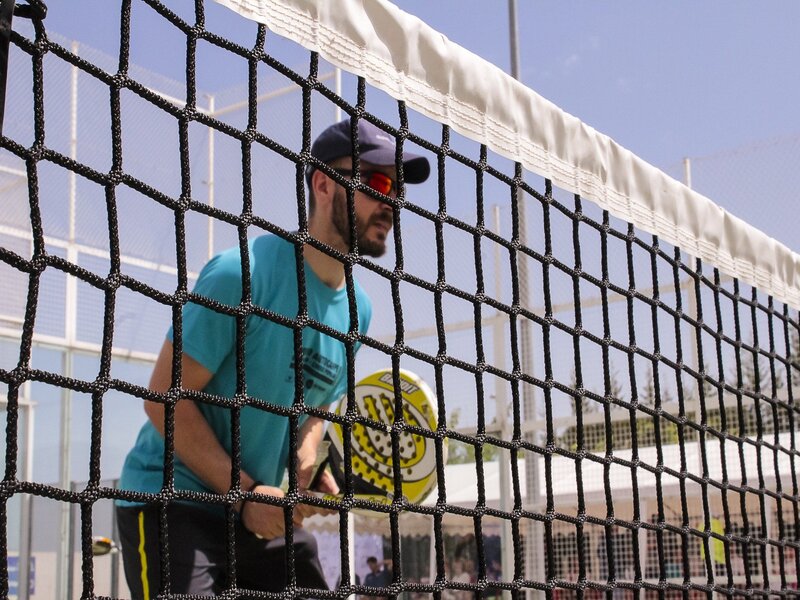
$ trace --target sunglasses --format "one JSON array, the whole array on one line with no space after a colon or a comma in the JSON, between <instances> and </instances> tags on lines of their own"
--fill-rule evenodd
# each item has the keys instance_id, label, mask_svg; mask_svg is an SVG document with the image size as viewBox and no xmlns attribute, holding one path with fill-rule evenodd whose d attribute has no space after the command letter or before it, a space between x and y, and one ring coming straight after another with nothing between
<instances>
[{"instance_id":1,"label":"sunglasses","mask_svg":"<svg viewBox=\"0 0 800 600\"><path fill-rule=\"evenodd\" d=\"M362 171L360 174L361 182L366 185L371 189L386 196L394 195L397 191L397 184L393 179L384 173L379 171ZM353 176L353 170L336 168L334 171L343 176Z\"/></svg>"}]
</instances>

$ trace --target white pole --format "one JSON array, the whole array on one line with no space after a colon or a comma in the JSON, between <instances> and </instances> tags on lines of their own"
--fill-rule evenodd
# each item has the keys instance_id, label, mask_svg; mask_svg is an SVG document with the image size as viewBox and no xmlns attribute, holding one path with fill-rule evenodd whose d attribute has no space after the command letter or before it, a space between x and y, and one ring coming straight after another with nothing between
<instances>
[{"instance_id":1,"label":"white pole","mask_svg":"<svg viewBox=\"0 0 800 600\"><path fill-rule=\"evenodd\" d=\"M688 301L687 312L694 319L698 318L699 309L697 302L692 278L688 277L681 287L686 289ZM684 359L696 372L698 370L699 362L699 351L697 339L695 335L690 335L690 348L691 356L688 360ZM700 399L701 387L704 386L704 381L697 382L697 392L695 396L689 404L690 411L693 410L695 421L699 422L700 412ZM684 182L687 187L692 188L691 160L688 156L683 159L684 175ZM700 438L696 441L697 449L697 473L702 473L703 464L703 454L700 450ZM705 357L706 363L708 362L708 357Z\"/></svg>"},{"instance_id":2,"label":"white pole","mask_svg":"<svg viewBox=\"0 0 800 600\"><path fill-rule=\"evenodd\" d=\"M687 187L692 188L691 167L691 159L687 157L683 159L684 173L684 182Z\"/></svg>"},{"instance_id":3,"label":"white pole","mask_svg":"<svg viewBox=\"0 0 800 600\"><path fill-rule=\"evenodd\" d=\"M532 578L539 581L544 581L545 572L544 565L544 540L542 523L537 521L533 523L532 547L530 568ZM511 76L520 81L520 55L519 51L516 0L509 0L509 35ZM528 473L526 502L535 511L541 511L541 498L539 480L539 457L531 456L531 463ZM534 373L530 343L530 324L524 317L520 322L520 367L532 377ZM528 286L528 271L526 259L519 254L518 266L519 300L522 307L531 310ZM526 421L537 422L535 395L531 386L525 384L522 388L523 417ZM519 188L516 197L518 212L519 239L522 246L527 246L527 225L524 192ZM542 592L535 593L529 590L527 596L542 597ZM534 437L540 428L534 428Z\"/></svg>"},{"instance_id":4,"label":"white pole","mask_svg":"<svg viewBox=\"0 0 800 600\"><path fill-rule=\"evenodd\" d=\"M690 190L692 186L692 159L688 157L683 159L683 181Z\"/></svg>"},{"instance_id":5,"label":"white pole","mask_svg":"<svg viewBox=\"0 0 800 600\"><path fill-rule=\"evenodd\" d=\"M77 114L78 92L78 67L73 67L71 71L71 94L70 127L70 156L73 160L77 158ZM75 243L75 238L76 186L77 178L76 174L73 170L69 170L68 176L69 180L69 188L68 239L70 243ZM71 47L72 53L77 55L79 50L79 42L73 41Z\"/></svg>"},{"instance_id":6,"label":"white pole","mask_svg":"<svg viewBox=\"0 0 800 600\"><path fill-rule=\"evenodd\" d=\"M33 498L30 494L21 495L20 517L20 536L18 582L18 600L28 600L30 596L30 571L32 540L32 523L31 519ZM30 392L31 382L27 380L23 386L23 391L18 403L18 411L20 407L24 412L25 418L25 450L22 465L21 480L26 481L33 481L33 462L34 410Z\"/></svg>"},{"instance_id":7,"label":"white pole","mask_svg":"<svg viewBox=\"0 0 800 600\"><path fill-rule=\"evenodd\" d=\"M517 12L516 5L516 0L509 0L509 34L510 56L510 73L515 79L519 80L520 76L519 72L520 58L518 42Z\"/></svg>"},{"instance_id":8,"label":"white pole","mask_svg":"<svg viewBox=\"0 0 800 600\"><path fill-rule=\"evenodd\" d=\"M67 600L72 597L71 581L72 581L73 550L70 543L70 525L72 506L69 502L63 502L60 507L60 550L57 558L58 574L57 597ZM71 408L72 394L70 389L63 388L61 394L60 439L59 474L59 486L62 490L71 491L71 432L72 412ZM67 326L69 339L74 339L74 333L76 286L74 278L67 276L66 313L67 322L72 322L71 326ZM68 345L64 352L62 360L62 374L66 377L71 377L73 372L73 352Z\"/></svg>"},{"instance_id":9,"label":"white pole","mask_svg":"<svg viewBox=\"0 0 800 600\"><path fill-rule=\"evenodd\" d=\"M437 578L437 563L435 522L432 518L430 521L430 528L429 537L430 541L429 550L429 583L432 584L436 582Z\"/></svg>"},{"instance_id":10,"label":"white pole","mask_svg":"<svg viewBox=\"0 0 800 600\"><path fill-rule=\"evenodd\" d=\"M71 504L64 502L61 506L59 552L57 556L57 597L61 599L69 599L72 595L71 585L72 549L69 543L70 537L69 533ZM61 395L59 486L64 490L70 490L71 430L71 390L63 387ZM67 275L65 295L65 336L67 344L62 363L62 376L72 377L73 359L70 347L76 341L77 299L77 281L75 277ZM68 238L66 258L70 263L77 264L76 231L76 174L70 170L69 177L68 204ZM77 160L78 67L73 67L71 73L70 142L70 158ZM71 48L73 54L78 55L79 43L73 40Z\"/></svg>"},{"instance_id":11,"label":"white pole","mask_svg":"<svg viewBox=\"0 0 800 600\"><path fill-rule=\"evenodd\" d=\"M638 532L638 541L640 549L638 556L639 567L643 577L647 572L648 566L648 562L651 558L647 550L648 536L653 535L644 528L640 528ZM641 518L643 522L649 522L651 513L651 501L645 499L640 500ZM641 551L641 549L645 549L645 551Z\"/></svg>"},{"instance_id":12,"label":"white pole","mask_svg":"<svg viewBox=\"0 0 800 600\"><path fill-rule=\"evenodd\" d=\"M347 541L349 550L348 555L348 568L350 575L349 585L353 585L356 580L356 565L355 560L356 548L355 517L354 513L348 511L347 518ZM342 584L346 583L342 579Z\"/></svg>"},{"instance_id":13,"label":"white pole","mask_svg":"<svg viewBox=\"0 0 800 600\"><path fill-rule=\"evenodd\" d=\"M508 401L505 381L497 377L495 388L496 424L498 437L506 441L509 437L509 426L507 416ZM509 520L503 519L501 533L501 564L502 580L507 581L513 576L514 566L513 556L514 552L512 528ZM501 449L499 462L500 494L500 511L510 512L511 505L509 498L511 487L510 469L511 465L509 452ZM493 349L495 365L502 368L506 363L505 345L507 338L504 325L505 321L499 318L494 320L492 328L493 334ZM502 266L500 246L495 243L494 248L495 298L499 300L502 296L502 283L501 272ZM500 213L499 205L493 205L494 230L497 235L501 236ZM510 599L510 592L503 590L503 598Z\"/></svg>"},{"instance_id":14,"label":"white pole","mask_svg":"<svg viewBox=\"0 0 800 600\"><path fill-rule=\"evenodd\" d=\"M780 580L780 573L778 568L773 568L773 561L772 548L768 546L765 552L765 562L764 567L767 573L773 577L773 580ZM773 539L773 530L774 526L773 519L777 517L775 511L770 511L766 520L766 530L762 532L766 539ZM794 561L790 560L787 560L787 567L791 568ZM787 573L787 584L790 577L789 573Z\"/></svg>"},{"instance_id":15,"label":"white pole","mask_svg":"<svg viewBox=\"0 0 800 600\"><path fill-rule=\"evenodd\" d=\"M210 207L214 207L215 203L215 150L214 139L215 130L209 127L208 152L208 179L207 183L208 191L208 203ZM208 247L208 260L214 257L214 217L208 216L208 237L207 241ZM208 110L210 115L214 117L215 105L215 95L208 95L209 103Z\"/></svg>"}]
</instances>

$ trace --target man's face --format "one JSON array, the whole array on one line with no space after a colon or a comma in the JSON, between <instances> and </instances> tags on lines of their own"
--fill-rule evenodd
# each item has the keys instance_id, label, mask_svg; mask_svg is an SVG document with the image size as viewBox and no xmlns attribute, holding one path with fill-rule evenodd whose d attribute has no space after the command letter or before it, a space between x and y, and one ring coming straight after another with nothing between
<instances>
[{"instance_id":1,"label":"man's face","mask_svg":"<svg viewBox=\"0 0 800 600\"><path fill-rule=\"evenodd\" d=\"M369 567L373 573L377 573L379 570L379 565L377 561L373 561L368 563Z\"/></svg>"},{"instance_id":2,"label":"man's face","mask_svg":"<svg viewBox=\"0 0 800 600\"><path fill-rule=\"evenodd\" d=\"M393 210L391 206L378 200L367 193L356 191L354 198L356 237L360 254L368 256L379 257L385 253L387 239L393 223ZM347 191L341 186L337 185L334 195L332 209L332 215L333 225L345 244L349 246L350 242L350 222L348 214ZM378 166L362 162L361 167L362 174L373 173L383 173L395 181L395 167ZM340 169L349 168L349 161L333 166ZM389 194L392 198L397 194L394 188Z\"/></svg>"}]
</instances>

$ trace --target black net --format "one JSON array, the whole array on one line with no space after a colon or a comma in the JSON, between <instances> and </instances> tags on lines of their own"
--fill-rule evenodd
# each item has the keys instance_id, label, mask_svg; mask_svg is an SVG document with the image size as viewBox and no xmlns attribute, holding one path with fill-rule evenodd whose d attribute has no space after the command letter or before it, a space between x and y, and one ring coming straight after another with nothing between
<instances>
[{"instance_id":1,"label":"black net","mask_svg":"<svg viewBox=\"0 0 800 600\"><path fill-rule=\"evenodd\" d=\"M35 19L11 32L10 72L30 84L30 106L7 104L0 156L4 177L18 177L0 231L0 267L4 281L0 382L7 401L2 516L2 597L15 591L11 557L23 548L13 533L21 517L15 503L31 497L77 508L81 598L97 597L98 558L93 555L94 513L116 501L148 504L159 509L160 598L171 597L169 508L182 500L225 509L227 571L219 591L227 597L346 597L352 595L448 599L544 594L549 598L637 597L797 596L800 502L796 473L800 326L798 311L649 235L435 123L423 119L352 76L338 94L312 52L303 68L291 68L275 57L282 43L259 25L245 45L207 28L204 2L173 10L155 0L125 1L120 8L120 53L114 65L86 57L47 31L47 20ZM355 195L376 193L311 158L311 144L336 109L351 122L373 122L403 150L428 156L434 177L424 186L406 186L399 161L397 198L380 198L394 209L389 255L376 261L353 244L349 252L338 251L310 235L305 174L311 164L346 188L350 238L355 238ZM280 593L257 592L237 580L237 511L242 499L283 510L288 548L298 531L292 517L305 505L333 510L319 527L335 550L329 591L311 588L298 572L293 551L274 569L286 569L287 583ZM354 494L350 446L344 443L343 497L327 500L306 494L297 480L298 434L307 415L340 425L347 441L356 423L390 438L393 494L387 503ZM86 395L87 483L68 488L26 476L19 454L24 445L25 391L30 384ZM102 464L109 398L115 394L162 405L166 453L160 492L124 491L108 483ZM180 397L229 410L232 461L228 493L194 492L175 486L175 411ZM182 309L190 302L235 320L236 394L225 396L182 388ZM285 497L254 493L242 485L242 411L253 407L285 420L289 443ZM288 406L249 394L247 328L260 321L278 324L293 334L294 397ZM182 42L186 76L176 98L145 84L130 59L138 14L145 10ZM248 240L266 233L292 244L298 307L293 315L253 302ZM306 330L344 346L346 358L346 409L337 414L306 404L305 373L312 359L302 349ZM311 247L344 265L350 324L339 330L309 316L304 256ZM59 107L67 96L48 74L65 65L105 95L87 120L99 142L90 150L70 152ZM244 71L243 104L235 118L207 109L198 86L202 57L224 55ZM199 269L225 242L240 249L241 300L227 305L192 291ZM401 439L410 434L434 442L437 490L420 504L404 499ZM120 363L138 352L146 362L171 321L175 336L170 385L162 394L126 374ZM362 417L354 410L358 375L390 367L395 418L388 423ZM401 369L417 372L435 392L437 421L432 431L409 422L401 407ZM195 149L212 133L236 167L214 202ZM369 586L352 572L360 531L392 562L391 578L384 587ZM85 377L37 358L37 347L65 347L96 357ZM297 100L275 108L261 99L266 80L297 90ZM359 329L356 280L373 296L373 326L367 334ZM71 285L78 288L78 325L53 321ZM68 228L63 190L78 178L78 209ZM153 317L158 334L144 342L137 336ZM220 235L216 243L197 242L213 229Z\"/></svg>"}]
</instances>

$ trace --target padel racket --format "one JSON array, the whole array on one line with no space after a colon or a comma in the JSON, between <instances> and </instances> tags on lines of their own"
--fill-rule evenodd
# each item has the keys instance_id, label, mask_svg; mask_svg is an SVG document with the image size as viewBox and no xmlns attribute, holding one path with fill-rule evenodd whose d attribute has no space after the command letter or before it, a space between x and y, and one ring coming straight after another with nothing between
<instances>
[{"instance_id":1,"label":"padel racket","mask_svg":"<svg viewBox=\"0 0 800 600\"><path fill-rule=\"evenodd\" d=\"M328 467L340 488L344 488L344 445L349 442L351 449L351 468L353 476L353 491L357 498L380 503L391 503L395 493L391 434L389 430L395 419L395 389L392 369L383 369L373 373L356 384L354 392L356 410L360 416L384 424L386 428L379 428L355 422L352 427L349 441L344 441L345 431L340 423L332 423L320 447L321 457L318 473ZM399 436L399 454L402 477L402 496L411 503L421 503L436 485L436 456L434 439L422 435L406 431ZM418 376L406 370L398 370L399 382L402 399L403 418L406 424L431 431L437 428L436 399L430 387ZM346 401L341 401L335 413L342 415L347 411ZM341 496L323 495L325 499L336 500Z\"/></svg>"}]
</instances>

